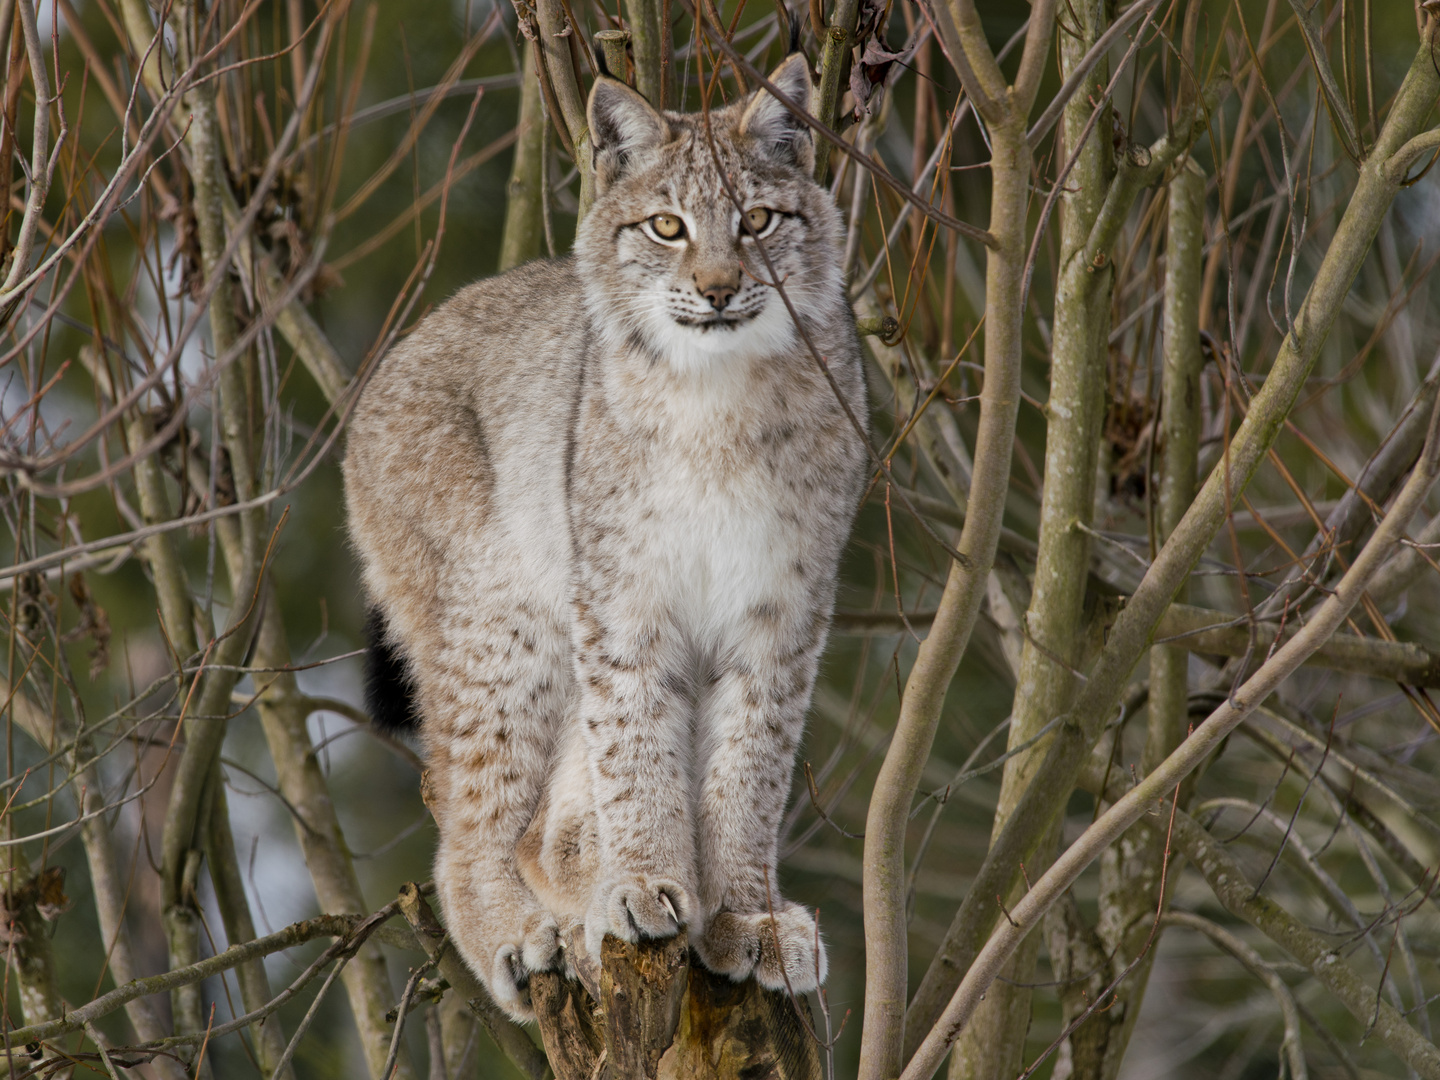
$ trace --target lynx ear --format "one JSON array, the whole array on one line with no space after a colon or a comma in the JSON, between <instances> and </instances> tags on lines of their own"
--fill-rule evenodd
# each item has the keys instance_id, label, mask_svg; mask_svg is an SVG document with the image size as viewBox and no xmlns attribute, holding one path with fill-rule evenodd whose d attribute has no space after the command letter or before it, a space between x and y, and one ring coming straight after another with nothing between
<instances>
[{"instance_id":1,"label":"lynx ear","mask_svg":"<svg viewBox=\"0 0 1440 1080\"><path fill-rule=\"evenodd\" d=\"M746 108L740 124L741 132L753 140L763 155L778 163L790 165L806 172L814 170L815 150L810 128L783 103L764 88L757 91ZM769 76L769 80L789 101L807 112L811 112L813 88L808 63L803 55L797 52L788 56Z\"/></svg>"},{"instance_id":2,"label":"lynx ear","mask_svg":"<svg viewBox=\"0 0 1440 1080\"><path fill-rule=\"evenodd\" d=\"M626 170L655 152L670 137L669 127L663 117L638 93L616 79L602 76L596 79L590 94L587 113L598 192L602 191Z\"/></svg>"}]
</instances>

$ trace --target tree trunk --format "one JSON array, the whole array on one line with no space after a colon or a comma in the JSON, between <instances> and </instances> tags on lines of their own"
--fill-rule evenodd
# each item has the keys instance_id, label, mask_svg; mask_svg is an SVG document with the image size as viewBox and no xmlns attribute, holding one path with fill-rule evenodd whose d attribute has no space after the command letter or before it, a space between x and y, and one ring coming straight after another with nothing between
<instances>
[{"instance_id":1,"label":"tree trunk","mask_svg":"<svg viewBox=\"0 0 1440 1080\"><path fill-rule=\"evenodd\" d=\"M805 999L763 989L751 979L739 984L693 964L685 934L673 939L629 945L612 937L605 940L598 980L581 965L580 980L548 972L531 977L532 1000L546 1053L558 1080L810 1080L821 1078L820 1048Z\"/></svg>"}]
</instances>

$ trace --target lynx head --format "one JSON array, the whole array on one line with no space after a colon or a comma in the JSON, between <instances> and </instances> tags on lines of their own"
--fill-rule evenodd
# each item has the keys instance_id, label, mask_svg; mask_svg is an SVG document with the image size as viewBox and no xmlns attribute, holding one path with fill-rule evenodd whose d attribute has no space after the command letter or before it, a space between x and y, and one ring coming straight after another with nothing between
<instances>
[{"instance_id":1,"label":"lynx head","mask_svg":"<svg viewBox=\"0 0 1440 1080\"><path fill-rule=\"evenodd\" d=\"M590 310L601 331L639 347L681 369L703 367L727 357L762 357L794 350L799 342L790 313L771 282L760 244L800 317L824 322L847 317L838 253L839 217L829 194L812 179L816 151L810 129L763 87L742 100L704 115L660 112L621 82L602 76L593 87L587 108L598 197L577 233L576 250ZM812 84L804 56L792 53L769 78L779 91L802 108L810 108Z\"/></svg>"}]
</instances>

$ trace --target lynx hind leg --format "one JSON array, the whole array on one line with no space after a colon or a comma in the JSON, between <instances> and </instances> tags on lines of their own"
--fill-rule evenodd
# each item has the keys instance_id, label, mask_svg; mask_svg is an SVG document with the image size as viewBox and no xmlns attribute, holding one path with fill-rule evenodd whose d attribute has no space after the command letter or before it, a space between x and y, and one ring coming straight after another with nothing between
<instances>
[{"instance_id":1,"label":"lynx hind leg","mask_svg":"<svg viewBox=\"0 0 1440 1080\"><path fill-rule=\"evenodd\" d=\"M708 969L740 982L752 975L761 986L773 990L788 990L798 993L811 991L824 983L828 974L828 959L815 914L801 905L781 900L772 916L769 912L743 915L723 910L713 916L694 946Z\"/></svg>"},{"instance_id":2,"label":"lynx hind leg","mask_svg":"<svg viewBox=\"0 0 1440 1080\"><path fill-rule=\"evenodd\" d=\"M599 999L599 955L588 950L585 937L585 916L600 877L598 826L584 745L575 724L562 733L556 765L535 815L517 847L520 874L542 904L555 916L560 930L565 972L585 984Z\"/></svg>"},{"instance_id":3,"label":"lynx hind leg","mask_svg":"<svg viewBox=\"0 0 1440 1080\"><path fill-rule=\"evenodd\" d=\"M447 928L468 966L479 976L498 1005L518 1021L531 1019L528 979L533 972L556 969L561 964L560 929L554 916L544 908L511 867L475 865L443 840L435 871Z\"/></svg>"},{"instance_id":4,"label":"lynx hind leg","mask_svg":"<svg viewBox=\"0 0 1440 1080\"><path fill-rule=\"evenodd\" d=\"M574 727L563 733L556 763L535 815L517 847L518 864L524 881L547 908L565 924L583 919L600 876L597 816L594 805L584 744Z\"/></svg>"},{"instance_id":5,"label":"lynx hind leg","mask_svg":"<svg viewBox=\"0 0 1440 1080\"><path fill-rule=\"evenodd\" d=\"M529 1017L528 983L531 972L556 969L561 963L557 921L521 878L516 848L540 801L551 768L555 728L563 715L569 690L562 678L564 637L520 604L498 617L480 618L456 631L466 646L422 661L420 684L430 767L431 806L440 834L436 873L451 933L468 963L485 982L498 1003L515 1017Z\"/></svg>"}]
</instances>

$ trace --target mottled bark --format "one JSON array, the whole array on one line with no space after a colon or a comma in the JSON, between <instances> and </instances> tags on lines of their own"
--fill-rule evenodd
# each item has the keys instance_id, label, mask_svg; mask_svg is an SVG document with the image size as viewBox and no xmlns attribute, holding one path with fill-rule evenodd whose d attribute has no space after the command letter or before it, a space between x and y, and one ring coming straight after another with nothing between
<instances>
[{"instance_id":1,"label":"mottled bark","mask_svg":"<svg viewBox=\"0 0 1440 1080\"><path fill-rule=\"evenodd\" d=\"M509 181L506 190L507 197L498 268L502 272L539 256L543 240L542 201L549 197L542 187L543 171L542 167L544 108L536 66L535 49L524 49L523 54L517 136Z\"/></svg>"},{"instance_id":2,"label":"mottled bark","mask_svg":"<svg viewBox=\"0 0 1440 1080\"><path fill-rule=\"evenodd\" d=\"M1066 107L1063 119L1064 147L1075 159L1064 197L1048 401L1039 545L1030 604L1022 619L1025 631L1008 740L1012 750L1031 742L1071 702L1086 659L1082 627L1090 553L1089 526L1093 518L1098 453L1105 416L1105 395L1113 272L1108 260L1098 268L1087 257L1089 238L1104 203L1114 169L1107 118L1091 123L1095 106L1088 95L1078 95ZM1019 950L955 1046L949 1071L953 1080L1008 1080L1021 1070L1041 935L1033 935ZM1106 27L1104 0L1086 0L1070 5L1071 32L1059 37L1062 74L1071 74ZM1044 756L1049 743L1044 740L1006 761L992 834L999 835ZM1052 858L1057 836L1053 827L1038 840L1026 867L1032 876L1044 871ZM1011 907L1026 887L1017 881L1004 899ZM1108 64L1103 63L1093 76L1102 86L1108 79Z\"/></svg>"},{"instance_id":3,"label":"mottled bark","mask_svg":"<svg viewBox=\"0 0 1440 1080\"><path fill-rule=\"evenodd\" d=\"M1175 530L1194 497L1200 431L1199 382L1202 367L1198 307L1203 239L1205 175L1191 160L1180 167L1170 183L1162 339L1163 359L1160 427L1162 450L1156 509L1158 539L1162 542ZM1084 1044L1090 1048L1089 1061L1075 1054L1075 1076L1084 1080L1115 1080L1136 1024L1155 957L1155 921L1168 899L1159 892L1166 854L1164 833L1154 819L1143 819L1101 858L1099 913L1096 930L1108 983L1141 957L1116 988L1110 1005L1087 1019ZM1173 752L1188 732L1188 650L1183 646L1163 645L1151 649L1147 732L1141 767L1148 773ZM1067 1000L1067 1020L1087 1009L1087 1002ZM1183 586L1176 599L1185 599Z\"/></svg>"},{"instance_id":4,"label":"mottled bark","mask_svg":"<svg viewBox=\"0 0 1440 1080\"><path fill-rule=\"evenodd\" d=\"M685 934L672 939L630 945L611 937L605 939L596 1000L581 983L550 972L531 979L539 1030L558 1080L704 1080L821 1080L821 1053L806 1000L760 988L752 979L738 984L693 964Z\"/></svg>"}]
</instances>

